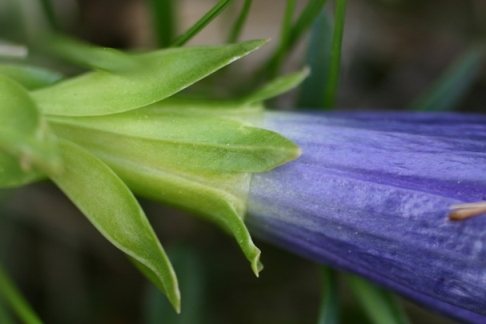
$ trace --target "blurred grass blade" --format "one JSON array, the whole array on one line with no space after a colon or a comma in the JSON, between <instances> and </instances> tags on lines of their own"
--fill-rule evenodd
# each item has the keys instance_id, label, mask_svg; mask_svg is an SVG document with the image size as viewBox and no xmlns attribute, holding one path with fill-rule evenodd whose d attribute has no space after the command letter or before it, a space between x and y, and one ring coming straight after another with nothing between
<instances>
[{"instance_id":1,"label":"blurred grass blade","mask_svg":"<svg viewBox=\"0 0 486 324\"><path fill-rule=\"evenodd\" d=\"M149 279L157 278L163 291L178 313L180 309L180 298L176 276L166 255L144 213L134 196L120 178L104 163L88 152L76 145L64 140L60 140L60 149L66 167L62 174L51 178L83 213L100 232L114 245L153 273Z\"/></svg>"},{"instance_id":2,"label":"blurred grass blade","mask_svg":"<svg viewBox=\"0 0 486 324\"><path fill-rule=\"evenodd\" d=\"M290 90L296 87L308 76L309 72L309 68L305 68L301 70L301 71L283 76L276 79L266 84L261 88L252 93L240 100L240 102L247 104L263 102L265 100L273 98Z\"/></svg>"},{"instance_id":3,"label":"blurred grass blade","mask_svg":"<svg viewBox=\"0 0 486 324\"><path fill-rule=\"evenodd\" d=\"M136 58L121 51L110 48L101 47L86 43L82 41L66 36L59 34L49 34L39 38L41 39L36 44L40 51L44 51L51 55L72 63L92 69L101 70L111 72L123 72L142 68Z\"/></svg>"},{"instance_id":4,"label":"blurred grass blade","mask_svg":"<svg viewBox=\"0 0 486 324\"><path fill-rule=\"evenodd\" d=\"M236 43L238 40L240 36L246 21L252 4L252 0L245 0L243 7L233 27L229 36L228 43Z\"/></svg>"},{"instance_id":5,"label":"blurred grass blade","mask_svg":"<svg viewBox=\"0 0 486 324\"><path fill-rule=\"evenodd\" d=\"M314 22L321 11L327 0L309 0L306 6L299 17L296 22L292 27L290 32L288 44L289 49L295 45L295 44L300 38L309 28Z\"/></svg>"},{"instance_id":6,"label":"blurred grass blade","mask_svg":"<svg viewBox=\"0 0 486 324\"><path fill-rule=\"evenodd\" d=\"M286 8L281 30L280 41L274 59L270 61L270 67L269 65L270 73L270 77L275 78L278 74L287 53L290 36L292 23L292 19L295 8L296 0L287 0Z\"/></svg>"},{"instance_id":7,"label":"blurred grass blade","mask_svg":"<svg viewBox=\"0 0 486 324\"><path fill-rule=\"evenodd\" d=\"M319 313L318 324L338 324L339 320L339 303L338 280L336 271L330 268L325 267L321 266L320 269L322 281L322 297Z\"/></svg>"},{"instance_id":8,"label":"blurred grass blade","mask_svg":"<svg viewBox=\"0 0 486 324\"><path fill-rule=\"evenodd\" d=\"M323 89L325 89L329 78L332 42L332 35L333 31L331 19L326 10L323 9L314 24L308 48L306 63L310 68L310 76L301 84L297 107L306 108L324 108L324 100Z\"/></svg>"},{"instance_id":9,"label":"blurred grass blade","mask_svg":"<svg viewBox=\"0 0 486 324\"><path fill-rule=\"evenodd\" d=\"M177 47L181 46L185 44L196 35L222 12L234 1L232 0L220 0L216 5L188 30L184 34L177 38L175 42L170 47Z\"/></svg>"},{"instance_id":10,"label":"blurred grass blade","mask_svg":"<svg viewBox=\"0 0 486 324\"><path fill-rule=\"evenodd\" d=\"M410 324L409 320L396 299L394 295L382 288L376 286L361 278L351 275L346 275L347 280L355 295L361 304L363 308L374 324Z\"/></svg>"},{"instance_id":11,"label":"blurred grass blade","mask_svg":"<svg viewBox=\"0 0 486 324\"><path fill-rule=\"evenodd\" d=\"M0 297L9 305L22 321L26 324L42 324L42 322L38 316L21 294L14 284L5 271L1 265L0 267Z\"/></svg>"},{"instance_id":12,"label":"blurred grass blade","mask_svg":"<svg viewBox=\"0 0 486 324\"><path fill-rule=\"evenodd\" d=\"M17 64L0 64L0 75L4 75L12 79L17 82L21 85L28 90L33 90L48 86L62 79L62 75L54 71L29 65Z\"/></svg>"},{"instance_id":13,"label":"blurred grass blade","mask_svg":"<svg viewBox=\"0 0 486 324\"><path fill-rule=\"evenodd\" d=\"M180 324L203 323L204 319L203 315L205 307L206 296L204 293L204 270L201 260L193 249L183 246L175 246L168 249L167 252L178 275L180 285L182 300L184 308L181 314L175 314L171 309L170 305L160 292L150 286L145 297L145 317L144 324Z\"/></svg>"},{"instance_id":14,"label":"blurred grass blade","mask_svg":"<svg viewBox=\"0 0 486 324\"><path fill-rule=\"evenodd\" d=\"M230 45L167 49L134 56L142 68L118 73L110 73L102 71L92 72L64 81L43 89L32 92L32 95L41 109L48 115L83 116L106 115L136 109L164 99L176 93L221 68L263 46L268 41L264 40L256 40Z\"/></svg>"},{"instance_id":15,"label":"blurred grass blade","mask_svg":"<svg viewBox=\"0 0 486 324\"><path fill-rule=\"evenodd\" d=\"M160 47L169 47L174 38L175 30L175 4L174 0L148 0L151 10L152 17L154 28L152 29L156 32L157 42Z\"/></svg>"},{"instance_id":16,"label":"blurred grass blade","mask_svg":"<svg viewBox=\"0 0 486 324\"><path fill-rule=\"evenodd\" d=\"M53 4L52 4L51 0L39 0L45 16L45 18L49 25L53 31L59 31L60 29L60 25L57 19Z\"/></svg>"},{"instance_id":17,"label":"blurred grass blade","mask_svg":"<svg viewBox=\"0 0 486 324\"><path fill-rule=\"evenodd\" d=\"M470 88L473 82L480 72L485 58L486 51L484 47L477 46L470 49L454 62L424 94L414 101L411 105L411 109L419 111L449 111L454 109Z\"/></svg>"},{"instance_id":18,"label":"blurred grass blade","mask_svg":"<svg viewBox=\"0 0 486 324\"><path fill-rule=\"evenodd\" d=\"M331 56L329 78L325 90L324 108L331 109L335 108L335 105L337 94L341 62L341 58L342 42L344 30L346 10L347 0L336 0L335 17L335 21L333 35Z\"/></svg>"},{"instance_id":19,"label":"blurred grass blade","mask_svg":"<svg viewBox=\"0 0 486 324\"><path fill-rule=\"evenodd\" d=\"M62 168L61 160L58 155L55 135L49 132L46 122L26 90L13 80L0 75L0 187L12 187L22 185L38 178L39 174L36 170L43 171L50 174L60 172Z\"/></svg>"},{"instance_id":20,"label":"blurred grass blade","mask_svg":"<svg viewBox=\"0 0 486 324\"><path fill-rule=\"evenodd\" d=\"M4 306L4 302L1 296L0 299L0 323L5 324L15 324L14 320L13 319L5 308Z\"/></svg>"}]
</instances>

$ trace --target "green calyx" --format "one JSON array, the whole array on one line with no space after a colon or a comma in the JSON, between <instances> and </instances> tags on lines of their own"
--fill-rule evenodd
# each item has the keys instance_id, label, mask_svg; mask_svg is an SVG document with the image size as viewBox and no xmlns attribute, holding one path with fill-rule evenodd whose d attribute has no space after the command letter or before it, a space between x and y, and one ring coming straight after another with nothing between
<instances>
[{"instance_id":1,"label":"green calyx","mask_svg":"<svg viewBox=\"0 0 486 324\"><path fill-rule=\"evenodd\" d=\"M176 310L180 310L180 299L177 281L171 264L133 193L188 210L214 223L235 237L256 275L261 271L260 251L254 244L244 222L251 173L268 171L298 157L301 151L294 143L274 132L259 128L263 115L262 101L284 92L300 83L308 71L302 71L276 80L250 95L233 101L205 100L172 96L177 92L220 68L262 46L266 41L251 41L245 43L212 47L180 48L129 56L111 51L107 54L96 48L87 48L86 53L94 52L100 54L102 66L92 66L98 70L52 84L51 74L40 74L38 69L5 69L7 77L0 77L0 98L9 105L0 106L2 126L0 134L0 187L19 186L47 176L53 180L106 238L126 254L139 270L166 294ZM69 55L71 49L62 47L62 56ZM83 65L91 65L93 60L86 60ZM122 68L128 59L130 68ZM83 56L77 56L73 60L82 60ZM110 56L120 60L109 61Z\"/></svg>"}]
</instances>

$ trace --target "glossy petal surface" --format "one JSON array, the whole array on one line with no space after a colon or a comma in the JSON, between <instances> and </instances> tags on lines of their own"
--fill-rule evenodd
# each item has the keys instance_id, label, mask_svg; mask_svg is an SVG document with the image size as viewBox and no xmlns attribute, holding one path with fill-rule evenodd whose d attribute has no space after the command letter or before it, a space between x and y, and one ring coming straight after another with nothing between
<instances>
[{"instance_id":1,"label":"glossy petal surface","mask_svg":"<svg viewBox=\"0 0 486 324\"><path fill-rule=\"evenodd\" d=\"M294 141L301 147L303 154L299 159L266 173L253 175L250 192L248 224L253 233L299 254L344 270L360 274L396 291L437 311L469 323L486 323L486 216L481 216L461 222L448 221L449 206L461 202L481 201L486 196L486 117L478 115L438 114L359 113L349 114L310 114L266 113L264 126L276 131Z\"/></svg>"}]
</instances>

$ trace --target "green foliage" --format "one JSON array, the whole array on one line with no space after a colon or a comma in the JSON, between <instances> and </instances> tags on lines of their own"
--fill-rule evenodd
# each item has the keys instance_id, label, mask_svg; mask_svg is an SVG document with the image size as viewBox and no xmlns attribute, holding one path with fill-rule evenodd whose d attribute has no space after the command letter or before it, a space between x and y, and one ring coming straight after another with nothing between
<instances>
[{"instance_id":1,"label":"green foliage","mask_svg":"<svg viewBox=\"0 0 486 324\"><path fill-rule=\"evenodd\" d=\"M328 82L330 67L333 28L331 19L326 10L322 10L315 22L312 31L310 40L307 51L306 62L310 68L311 72L310 76L303 82L300 88L298 103L298 107L323 109L325 105L324 100L324 90Z\"/></svg>"},{"instance_id":2,"label":"green foliage","mask_svg":"<svg viewBox=\"0 0 486 324\"><path fill-rule=\"evenodd\" d=\"M234 25L229 36L228 43L233 43L237 42L240 35L247 19L252 4L252 0L245 0L243 7L237 19L236 20Z\"/></svg>"},{"instance_id":3,"label":"green foliage","mask_svg":"<svg viewBox=\"0 0 486 324\"><path fill-rule=\"evenodd\" d=\"M318 324L335 324L339 323L339 296L337 275L335 270L325 267L321 267L320 269L322 281L322 298L320 307L319 314Z\"/></svg>"},{"instance_id":4,"label":"green foliage","mask_svg":"<svg viewBox=\"0 0 486 324\"><path fill-rule=\"evenodd\" d=\"M38 316L35 312L25 300L6 273L4 269L0 265L0 307L3 306L4 301L9 304L9 305L22 321L26 324L42 324L42 322Z\"/></svg>"},{"instance_id":5,"label":"green foliage","mask_svg":"<svg viewBox=\"0 0 486 324\"><path fill-rule=\"evenodd\" d=\"M136 199L127 187L108 166L91 154L76 145L64 140L60 140L60 150L64 165L64 171L59 175L50 177L83 213L100 232L114 245L136 261L144 266L153 273L152 280L155 276L158 280L162 289L176 310L180 310L180 298L176 276L164 251Z\"/></svg>"},{"instance_id":6,"label":"green foliage","mask_svg":"<svg viewBox=\"0 0 486 324\"><path fill-rule=\"evenodd\" d=\"M0 111L0 187L7 187L18 186L29 182L39 177L39 170L51 174L59 172L61 168L61 161L57 155L55 138L50 132L45 120L41 115L34 102L25 89L11 79L0 75L0 100L2 104Z\"/></svg>"},{"instance_id":7,"label":"green foliage","mask_svg":"<svg viewBox=\"0 0 486 324\"><path fill-rule=\"evenodd\" d=\"M63 76L60 73L43 68L28 65L11 63L9 64L0 64L0 74L10 78L18 83L28 90L33 90L48 86L62 79Z\"/></svg>"},{"instance_id":8,"label":"green foliage","mask_svg":"<svg viewBox=\"0 0 486 324\"><path fill-rule=\"evenodd\" d=\"M177 48L130 56L121 52L104 49L57 36L51 39L44 49L68 60L101 70L50 85L44 80L43 87L30 93L8 77L0 77L0 96L5 104L1 110L0 147L1 187L18 185L49 176L107 239L126 254L136 267L164 293L177 311L181 308L177 281L170 262L131 191L154 200L185 208L215 223L235 237L256 275L261 271L260 251L254 244L244 222L250 177L252 172L264 172L297 157L301 153L296 145L276 133L253 126L259 124L262 114L261 101L294 87L306 76L306 71L287 76L242 99L231 101L204 100L170 96L223 66L262 46L267 41L253 41L239 44L213 47ZM22 66L12 70L3 69L27 85L40 73ZM18 71L26 71L22 80ZM50 132L51 126L57 136Z\"/></svg>"},{"instance_id":9,"label":"green foliage","mask_svg":"<svg viewBox=\"0 0 486 324\"><path fill-rule=\"evenodd\" d=\"M486 51L484 47L474 46L455 61L432 85L428 90L411 104L411 109L422 111L444 111L453 110L471 87L472 83L479 73L484 62Z\"/></svg>"},{"instance_id":10,"label":"green foliage","mask_svg":"<svg viewBox=\"0 0 486 324\"><path fill-rule=\"evenodd\" d=\"M410 323L405 313L404 313L394 295L393 295L384 289L376 286L363 279L351 275L347 275L347 280L355 295L358 299L369 318L376 324L408 324Z\"/></svg>"},{"instance_id":11,"label":"green foliage","mask_svg":"<svg viewBox=\"0 0 486 324\"><path fill-rule=\"evenodd\" d=\"M336 0L335 19L330 64L329 76L325 91L324 107L329 109L334 108L337 95L338 84L340 71L342 42L344 30L345 19L347 0Z\"/></svg>"},{"instance_id":12,"label":"green foliage","mask_svg":"<svg viewBox=\"0 0 486 324\"><path fill-rule=\"evenodd\" d=\"M184 45L219 15L234 1L232 0L221 0L186 32L182 35L178 37L171 47L178 47Z\"/></svg>"},{"instance_id":13,"label":"green foliage","mask_svg":"<svg viewBox=\"0 0 486 324\"><path fill-rule=\"evenodd\" d=\"M32 96L44 113L50 115L83 116L103 115L117 113L139 108L166 98L185 88L226 65L257 49L266 43L263 39L239 44L210 47L184 48L175 48L136 55L135 59L142 68L118 73L112 73L103 71L91 72L82 75L33 92Z\"/></svg>"}]
</instances>

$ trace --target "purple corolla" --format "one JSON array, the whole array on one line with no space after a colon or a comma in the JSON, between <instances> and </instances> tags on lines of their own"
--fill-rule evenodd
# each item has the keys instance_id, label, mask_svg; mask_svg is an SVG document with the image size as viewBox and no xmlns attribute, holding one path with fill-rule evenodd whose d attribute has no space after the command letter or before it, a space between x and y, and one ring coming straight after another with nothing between
<instances>
[{"instance_id":1,"label":"purple corolla","mask_svg":"<svg viewBox=\"0 0 486 324\"><path fill-rule=\"evenodd\" d=\"M264 127L278 132L294 141L302 148L303 154L300 158L270 172L252 175L247 223L255 235L309 258L336 268L362 275L434 310L465 322L486 324L486 216L480 216L457 222L449 220L450 207L457 204L482 201L486 199L486 116L451 114L373 113L296 114L281 113L266 113Z\"/></svg>"}]
</instances>

